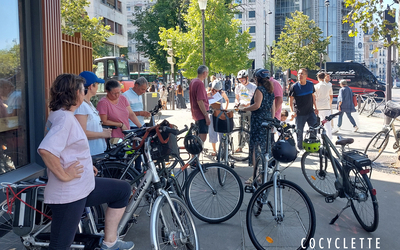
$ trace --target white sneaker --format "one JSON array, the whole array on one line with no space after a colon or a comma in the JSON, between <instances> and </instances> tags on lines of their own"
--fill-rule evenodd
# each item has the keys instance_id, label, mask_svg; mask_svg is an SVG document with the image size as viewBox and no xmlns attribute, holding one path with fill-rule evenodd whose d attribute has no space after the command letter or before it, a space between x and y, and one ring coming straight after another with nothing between
<instances>
[{"instance_id":1,"label":"white sneaker","mask_svg":"<svg viewBox=\"0 0 400 250\"><path fill-rule=\"evenodd\" d=\"M358 127L356 126L354 127L353 128L353 132L357 132L358 131Z\"/></svg>"},{"instance_id":2,"label":"white sneaker","mask_svg":"<svg viewBox=\"0 0 400 250\"><path fill-rule=\"evenodd\" d=\"M333 129L332 134L338 133L340 131L340 127L337 127Z\"/></svg>"}]
</instances>

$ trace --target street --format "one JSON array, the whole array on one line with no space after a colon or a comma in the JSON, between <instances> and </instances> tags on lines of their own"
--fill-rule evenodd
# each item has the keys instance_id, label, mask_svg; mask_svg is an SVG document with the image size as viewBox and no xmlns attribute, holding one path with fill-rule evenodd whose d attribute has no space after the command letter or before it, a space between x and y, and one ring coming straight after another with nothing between
<instances>
[{"instance_id":1,"label":"street","mask_svg":"<svg viewBox=\"0 0 400 250\"><path fill-rule=\"evenodd\" d=\"M397 209L400 205L400 176L395 168L390 167L390 163L395 162L397 153L391 147L393 141L389 141L387 149L378 160L379 165L374 170L372 174L372 185L377 191L377 196L379 204L379 227L374 233L368 233L362 229L350 208L345 210L334 225L329 225L330 220L345 206L347 200L339 198L332 203L325 203L324 197L320 195L310 187L301 173L300 164L301 154L293 164L282 172L282 176L302 187L312 200L315 210L317 222L317 226L314 239L311 243L316 245L312 249L398 249L398 229L400 225L400 214ZM227 249L231 250L254 249L248 236L245 221L247 205L252 195L245 192L243 203L238 213L232 219L220 224L209 224L195 219L196 227L198 232L201 249L208 250ZM352 133L350 123L344 117L343 130L338 134L347 137L353 137L355 141L350 148L362 151L372 136L382 128L383 119L376 115L369 117L353 113L360 130L356 133ZM135 249L150 249L149 224L149 218L146 213L148 205L141 208L137 224L133 225L124 239L136 242ZM180 128L185 124L192 122L191 113L186 110L167 110L162 112L162 119L166 119ZM0 249L11 249L20 250L24 249L17 236L10 234L0 239ZM235 163L235 170L239 175L244 183L252 173L252 168L243 163ZM393 99L400 102L400 89L393 89ZM207 155L201 158L204 162L216 160ZM211 144L206 142L205 147L211 150ZM282 170L287 164L282 164Z\"/></svg>"}]
</instances>

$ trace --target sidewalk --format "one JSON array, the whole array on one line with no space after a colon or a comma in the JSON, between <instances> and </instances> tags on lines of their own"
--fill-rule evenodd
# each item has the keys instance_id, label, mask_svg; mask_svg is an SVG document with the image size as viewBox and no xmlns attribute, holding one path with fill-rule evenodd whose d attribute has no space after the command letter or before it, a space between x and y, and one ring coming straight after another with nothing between
<instances>
[{"instance_id":1,"label":"sidewalk","mask_svg":"<svg viewBox=\"0 0 400 250\"><path fill-rule=\"evenodd\" d=\"M400 205L400 195L399 191L400 175L387 174L393 172L399 173L388 167L390 163L395 161L397 155L391 147L392 141L390 141L387 149L378 160L379 166L372 174L372 183L378 194L380 221L378 229L373 233L367 233L360 227L351 210L347 209L334 225L328 225L329 221L336 215L345 204L345 200L339 199L330 204L325 203L324 198L318 194L310 187L301 173L300 166L300 153L294 164L281 173L285 178L298 184L306 191L313 203L317 218L317 229L315 235L316 241L329 238L333 239L340 238L341 249L344 249L343 244L344 239L348 239L346 245L349 249L351 239L356 238L358 243L360 238L366 238L380 239L380 249L398 249L398 228L400 224L400 215L397 210ZM247 206L252 194L245 194L243 203L238 213L232 219L220 224L209 224L201 221L194 217L200 243L200 249L209 250L242 250L255 249L248 236L246 225L246 214ZM343 120L342 130L338 135L355 138L351 148L362 151L374 134L381 130L384 119L376 117L368 117L353 113L359 128L359 132L353 133L346 116ZM149 218L146 214L148 207L146 203L141 209L137 224L133 225L124 239L135 241L135 249L144 250L151 249L149 233ZM190 103L187 110L168 110L162 111L161 120L166 119L171 123L176 125L181 129L193 122L190 111ZM24 249L18 238L12 233L0 239L0 250L7 249L20 250ZM235 170L243 182L252 174L252 168L247 166L247 163L235 163ZM212 157L206 155L201 157L203 162L215 161ZM377 249L374 244L371 248L365 246L361 248L357 242L356 249ZM212 146L207 140L204 146L211 152ZM329 249L325 244L323 249Z\"/></svg>"}]
</instances>

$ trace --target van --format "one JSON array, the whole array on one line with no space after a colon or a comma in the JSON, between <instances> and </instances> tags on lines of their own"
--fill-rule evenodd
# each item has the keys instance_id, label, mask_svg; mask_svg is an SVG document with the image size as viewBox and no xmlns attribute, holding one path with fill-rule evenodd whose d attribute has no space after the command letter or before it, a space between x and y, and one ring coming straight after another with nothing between
<instances>
[{"instance_id":1,"label":"van","mask_svg":"<svg viewBox=\"0 0 400 250\"><path fill-rule=\"evenodd\" d=\"M331 76L331 80L333 91L334 96L337 96L340 88L339 82L343 79L347 80L348 85L352 90L354 94L360 94L374 92L380 97L385 97L386 85L385 83L378 81L376 77L363 65L359 63L351 61L347 61L345 62L327 62L326 65L327 71ZM318 83L317 76L318 70L308 70L308 76L307 80L309 80L316 84ZM297 71L291 70L291 82L297 81Z\"/></svg>"}]
</instances>

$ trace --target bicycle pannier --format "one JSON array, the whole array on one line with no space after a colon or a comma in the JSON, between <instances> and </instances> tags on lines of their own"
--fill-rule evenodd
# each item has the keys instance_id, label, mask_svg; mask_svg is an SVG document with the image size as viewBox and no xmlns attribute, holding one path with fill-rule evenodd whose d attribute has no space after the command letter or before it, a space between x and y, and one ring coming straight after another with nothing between
<instances>
[{"instance_id":1,"label":"bicycle pannier","mask_svg":"<svg viewBox=\"0 0 400 250\"><path fill-rule=\"evenodd\" d=\"M385 106L384 110L384 114L389 117L391 118L395 118L399 116L400 116L400 104L397 103L392 101L388 101Z\"/></svg>"},{"instance_id":2,"label":"bicycle pannier","mask_svg":"<svg viewBox=\"0 0 400 250\"><path fill-rule=\"evenodd\" d=\"M354 150L349 151L343 152L343 159L348 162L349 162L354 165L357 169L362 170L363 167L370 166L372 162L371 161L364 153Z\"/></svg>"},{"instance_id":3,"label":"bicycle pannier","mask_svg":"<svg viewBox=\"0 0 400 250\"><path fill-rule=\"evenodd\" d=\"M168 142L164 143L162 143L158 137L154 138L151 142L151 151L150 151L152 159L153 160L157 161L158 160L167 160L170 154L171 155L172 154L179 155L179 148L177 144L177 136L171 133L161 132L161 134L164 140L168 140ZM165 120L159 125L164 126L168 126L172 128L177 129L178 128L174 125L170 124ZM156 133L151 131L150 135L154 135Z\"/></svg>"},{"instance_id":4,"label":"bicycle pannier","mask_svg":"<svg viewBox=\"0 0 400 250\"><path fill-rule=\"evenodd\" d=\"M35 210L29 207L21 201L23 201L32 206L36 208L36 196L37 188L33 187L25 190L17 196L22 200L16 199L15 202L15 206L13 222L13 232L20 236L25 236L32 232L34 228L35 214ZM18 188L17 191L18 192L22 191L25 188Z\"/></svg>"},{"instance_id":5,"label":"bicycle pannier","mask_svg":"<svg viewBox=\"0 0 400 250\"><path fill-rule=\"evenodd\" d=\"M233 119L233 113L232 111L226 112L228 111L215 110L213 114L213 126L215 131L221 133L229 133L233 131L234 124Z\"/></svg>"}]
</instances>

